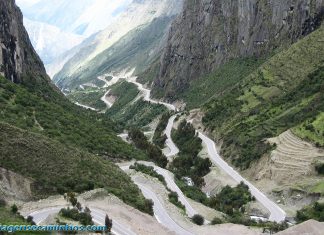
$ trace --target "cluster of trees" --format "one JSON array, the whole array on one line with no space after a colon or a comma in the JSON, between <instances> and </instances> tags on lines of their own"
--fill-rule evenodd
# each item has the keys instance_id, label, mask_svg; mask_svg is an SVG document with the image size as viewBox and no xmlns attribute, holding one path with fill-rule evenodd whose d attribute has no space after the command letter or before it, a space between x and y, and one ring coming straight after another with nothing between
<instances>
[{"instance_id":1,"label":"cluster of trees","mask_svg":"<svg viewBox=\"0 0 324 235\"><path fill-rule=\"evenodd\" d=\"M90 209L86 207L84 210L84 212L79 211L77 208L64 208L60 210L59 214L63 217L71 219L75 221L79 221L82 225L92 225L94 224L92 220L91 213Z\"/></svg>"},{"instance_id":2,"label":"cluster of trees","mask_svg":"<svg viewBox=\"0 0 324 235\"><path fill-rule=\"evenodd\" d=\"M133 169L139 172L141 172L145 174L149 175L155 178L156 178L166 186L166 183L164 177L156 172L152 166L148 166L135 162L134 165L130 166L130 169Z\"/></svg>"},{"instance_id":3,"label":"cluster of trees","mask_svg":"<svg viewBox=\"0 0 324 235\"><path fill-rule=\"evenodd\" d=\"M204 181L203 177L210 172L210 168L212 164L209 158L203 159L197 156L202 148L202 141L198 136L193 126L189 123L184 120L179 125L177 130L173 131L172 138L180 150L179 157L175 158L171 165L171 168L177 178L181 179L181 178L186 176L191 178L196 186L200 187L204 185Z\"/></svg>"},{"instance_id":4,"label":"cluster of trees","mask_svg":"<svg viewBox=\"0 0 324 235\"><path fill-rule=\"evenodd\" d=\"M171 191L168 195L169 201L181 209L185 210L185 206L178 200L178 194L175 192Z\"/></svg>"},{"instance_id":5,"label":"cluster of trees","mask_svg":"<svg viewBox=\"0 0 324 235\"><path fill-rule=\"evenodd\" d=\"M324 203L315 202L313 205L309 206L306 207L298 211L297 212L296 217L296 221L299 223L312 219L322 222L324 222Z\"/></svg>"},{"instance_id":6,"label":"cluster of trees","mask_svg":"<svg viewBox=\"0 0 324 235\"><path fill-rule=\"evenodd\" d=\"M147 125L153 121L157 117L167 110L163 105L158 104L154 104L147 102L142 99L137 100L135 103L133 102L137 95L138 95L139 91L135 85L126 81L122 81L113 85L111 88L110 94L118 97L114 104L111 108L107 110L106 116L110 117L116 122L124 129L128 129L132 127L142 127Z\"/></svg>"},{"instance_id":7,"label":"cluster of trees","mask_svg":"<svg viewBox=\"0 0 324 235\"><path fill-rule=\"evenodd\" d=\"M136 162L134 165L130 166L130 169L133 169L137 171L151 176L158 179L167 189L169 191L168 198L169 196L169 201L181 209L185 210L185 206L178 200L178 195L177 193L172 191L168 188L164 177L156 172L152 166L147 166Z\"/></svg>"},{"instance_id":8,"label":"cluster of trees","mask_svg":"<svg viewBox=\"0 0 324 235\"><path fill-rule=\"evenodd\" d=\"M167 126L169 118L170 118L170 113L164 113L161 118L155 130L153 138L153 143L162 148L164 147L167 136L164 134L163 133Z\"/></svg>"},{"instance_id":9,"label":"cluster of trees","mask_svg":"<svg viewBox=\"0 0 324 235\"><path fill-rule=\"evenodd\" d=\"M83 209L80 203L77 199L75 193L71 192L68 193L64 195L65 199L71 203L72 207L73 208L64 208L60 210L59 214L63 217L78 221L83 225L87 226L88 225L92 225L94 224L92 220L91 211L87 206ZM107 214L106 213L105 220L105 225L107 228L107 232L111 232L112 227L113 223L112 218L111 220Z\"/></svg>"},{"instance_id":10,"label":"cluster of trees","mask_svg":"<svg viewBox=\"0 0 324 235\"><path fill-rule=\"evenodd\" d=\"M66 200L70 202L73 208L64 208L60 210L59 214L63 217L68 218L73 220L78 221L83 225L91 225L95 224L93 223L90 209L87 207L85 207L84 211L80 203L77 199L75 193L71 192L70 192L65 195L64 196Z\"/></svg>"},{"instance_id":11,"label":"cluster of trees","mask_svg":"<svg viewBox=\"0 0 324 235\"><path fill-rule=\"evenodd\" d=\"M253 200L255 200L253 196L251 194L249 190L249 187L242 182L240 184L235 187L225 186L221 191L221 192L216 195L209 200L209 205L219 211L221 211L225 213L230 216L237 212L244 213L245 209L244 205Z\"/></svg>"},{"instance_id":12,"label":"cluster of trees","mask_svg":"<svg viewBox=\"0 0 324 235\"><path fill-rule=\"evenodd\" d=\"M167 158L165 156L162 152L162 150L153 144L150 143L147 139L142 131L136 128L132 128L129 132L129 136L137 148L142 150L145 151L149 158L161 167L165 168L167 166L168 162Z\"/></svg>"}]
</instances>

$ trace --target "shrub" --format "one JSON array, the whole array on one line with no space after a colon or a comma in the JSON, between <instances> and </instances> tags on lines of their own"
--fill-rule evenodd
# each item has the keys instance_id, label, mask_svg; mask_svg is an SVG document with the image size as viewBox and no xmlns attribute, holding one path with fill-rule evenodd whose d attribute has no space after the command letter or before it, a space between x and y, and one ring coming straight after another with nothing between
<instances>
[{"instance_id":1,"label":"shrub","mask_svg":"<svg viewBox=\"0 0 324 235\"><path fill-rule=\"evenodd\" d=\"M192 220L195 224L200 225L200 226L204 224L204 217L198 214L195 214L192 218Z\"/></svg>"},{"instance_id":2,"label":"shrub","mask_svg":"<svg viewBox=\"0 0 324 235\"><path fill-rule=\"evenodd\" d=\"M16 204L13 204L11 207L11 212L15 214L18 212L18 206L17 208Z\"/></svg>"},{"instance_id":3,"label":"shrub","mask_svg":"<svg viewBox=\"0 0 324 235\"><path fill-rule=\"evenodd\" d=\"M316 170L318 174L323 175L324 175L324 163L317 163L315 167L315 171Z\"/></svg>"},{"instance_id":4,"label":"shrub","mask_svg":"<svg viewBox=\"0 0 324 235\"><path fill-rule=\"evenodd\" d=\"M215 217L211 222L212 225L221 224L223 223L222 219Z\"/></svg>"}]
</instances>

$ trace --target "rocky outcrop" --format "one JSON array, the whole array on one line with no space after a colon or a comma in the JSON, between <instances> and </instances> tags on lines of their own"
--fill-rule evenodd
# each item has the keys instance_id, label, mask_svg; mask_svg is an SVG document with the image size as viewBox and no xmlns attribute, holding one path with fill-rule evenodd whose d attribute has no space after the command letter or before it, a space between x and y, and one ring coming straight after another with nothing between
<instances>
[{"instance_id":1,"label":"rocky outcrop","mask_svg":"<svg viewBox=\"0 0 324 235\"><path fill-rule=\"evenodd\" d=\"M16 83L19 83L23 81L25 76L34 75L42 75L43 77L47 77L43 64L33 48L23 24L23 17L21 11L16 5L14 0L0 0L0 75L4 76L8 79Z\"/></svg>"},{"instance_id":2,"label":"rocky outcrop","mask_svg":"<svg viewBox=\"0 0 324 235\"><path fill-rule=\"evenodd\" d=\"M311 32L320 25L324 15L324 0L289 0L285 1L279 0L187 0L184 4L184 8L182 13L173 24L170 30L168 42L161 60L161 67L159 75L155 80L153 86L153 95L164 94L165 98L172 100L176 98L176 94L184 90L189 86L189 82L194 79L198 79L203 75L208 73L227 61L232 58L251 56L260 56L271 51L280 46L289 45L305 35Z\"/></svg>"}]
</instances>

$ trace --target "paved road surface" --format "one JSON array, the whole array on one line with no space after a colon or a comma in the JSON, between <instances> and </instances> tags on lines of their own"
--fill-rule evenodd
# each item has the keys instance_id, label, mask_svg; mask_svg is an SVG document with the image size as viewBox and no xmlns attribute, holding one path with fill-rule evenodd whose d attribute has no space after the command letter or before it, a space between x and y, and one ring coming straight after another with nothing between
<instances>
[{"instance_id":1,"label":"paved road surface","mask_svg":"<svg viewBox=\"0 0 324 235\"><path fill-rule=\"evenodd\" d=\"M98 110L92 107L81 104L77 102L75 102L75 104L83 108L88 109L94 111L98 111Z\"/></svg>"},{"instance_id":2,"label":"paved road surface","mask_svg":"<svg viewBox=\"0 0 324 235\"><path fill-rule=\"evenodd\" d=\"M38 225L42 222L47 219L47 217L53 214L57 214L63 207L52 207L50 208L46 208L29 214L25 217L29 216L29 215L33 217L33 221ZM137 234L133 232L126 226L121 224L117 221L112 218L113 220L113 225L112 232L113 232L117 235L135 235ZM105 217L106 213L103 211L99 209L93 208L90 207L91 213L93 220L96 224L103 226L105 222Z\"/></svg>"},{"instance_id":3,"label":"paved road surface","mask_svg":"<svg viewBox=\"0 0 324 235\"><path fill-rule=\"evenodd\" d=\"M157 166L154 163L142 161L137 162L139 163L148 166L152 166L157 173L163 176L166 182L168 188L172 191L176 192L178 195L178 200L185 206L187 215L190 217L198 213L191 205L175 182L173 174L167 170ZM121 167L122 170L127 170L131 164L124 166Z\"/></svg>"},{"instance_id":4,"label":"paved road surface","mask_svg":"<svg viewBox=\"0 0 324 235\"><path fill-rule=\"evenodd\" d=\"M108 93L109 95L110 90L108 90L101 98L102 101L106 104L108 108L111 108L113 104L114 103L111 103L107 98Z\"/></svg>"},{"instance_id":5,"label":"paved road surface","mask_svg":"<svg viewBox=\"0 0 324 235\"><path fill-rule=\"evenodd\" d=\"M276 204L268 198L259 190L253 185L245 179L236 171L223 160L219 155L216 149L214 141L209 138L203 134L199 132L199 138L201 138L203 142L207 147L209 156L210 156L211 160L228 174L236 181L239 182L243 181L246 185L248 185L252 195L263 205L269 210L271 214L270 215L269 220L272 221L280 222L284 220L285 220L286 215L284 211Z\"/></svg>"},{"instance_id":6,"label":"paved road surface","mask_svg":"<svg viewBox=\"0 0 324 235\"><path fill-rule=\"evenodd\" d=\"M236 171L225 162L219 155L216 150L215 143L209 138L203 134L199 132L199 136L207 146L209 155L213 162L214 162L238 182L244 181L249 187L252 195L265 207L270 211L270 215L269 220L279 222L285 220L286 214L280 207L268 198L259 190L246 180ZM155 101L150 98L150 90L144 88L143 85L135 81L136 78L129 80L137 85L139 89L145 93L145 100L155 103L165 104L164 105L172 110L176 111L175 105L168 104L163 102L159 102ZM168 136L169 142L172 141L171 136ZM169 120L169 123L174 122ZM175 117L173 115L170 119Z\"/></svg>"},{"instance_id":7,"label":"paved road surface","mask_svg":"<svg viewBox=\"0 0 324 235\"><path fill-rule=\"evenodd\" d=\"M165 143L170 150L171 151L167 154L166 155L167 158L174 156L179 153L179 150L173 141L171 137L171 134L175 118L178 116L176 115L175 115L171 117L170 118L168 122L167 126L164 133L166 134L167 138Z\"/></svg>"},{"instance_id":8,"label":"paved road surface","mask_svg":"<svg viewBox=\"0 0 324 235\"><path fill-rule=\"evenodd\" d=\"M154 208L154 214L159 223L160 223L166 227L170 230L176 232L176 234L183 235L193 235L193 233L189 232L179 225L171 218L166 210L155 194L155 193L150 190L143 185L137 182L135 182L139 187L141 190L146 199L151 199L154 203L153 210Z\"/></svg>"}]
</instances>

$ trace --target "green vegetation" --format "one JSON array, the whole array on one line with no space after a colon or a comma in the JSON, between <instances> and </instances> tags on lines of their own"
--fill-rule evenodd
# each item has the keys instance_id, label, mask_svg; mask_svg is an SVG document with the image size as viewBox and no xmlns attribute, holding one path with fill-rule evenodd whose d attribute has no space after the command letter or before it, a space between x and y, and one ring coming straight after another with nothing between
<instances>
[{"instance_id":1,"label":"green vegetation","mask_svg":"<svg viewBox=\"0 0 324 235\"><path fill-rule=\"evenodd\" d=\"M233 164L242 169L248 168L252 162L271 151L273 147L263 142L267 138L277 136L288 129L296 127L293 131L302 137L314 142L321 146L323 140L321 120L324 109L323 77L324 71L324 44L320 41L324 36L324 31L322 27L296 43L289 48L277 54L271 58L251 74L241 78L240 82L220 94L204 105L205 116L202 122L214 133L216 138L222 138L223 142L222 155L227 158L231 158Z\"/></svg>"},{"instance_id":2,"label":"green vegetation","mask_svg":"<svg viewBox=\"0 0 324 235\"><path fill-rule=\"evenodd\" d=\"M209 203L211 207L219 211L221 211L225 213L230 216L231 216L235 213L244 213L245 211L244 205L253 200L254 200L249 190L248 186L241 182L240 184L233 188L229 186L225 186L217 195L211 198Z\"/></svg>"},{"instance_id":3,"label":"green vegetation","mask_svg":"<svg viewBox=\"0 0 324 235\"><path fill-rule=\"evenodd\" d=\"M148 207L145 200L137 186L133 184L130 178L116 166L112 163L102 158L77 149L66 146L57 141L52 140L39 134L36 134L16 128L4 123L0 123L0 157L1 167L13 171L22 175L33 179L34 183L31 190L35 193L35 197L44 197L52 194L68 192L72 191L79 192L96 188L105 188L107 191L116 195L126 203L146 212L150 213L152 208Z\"/></svg>"},{"instance_id":4,"label":"green vegetation","mask_svg":"<svg viewBox=\"0 0 324 235\"><path fill-rule=\"evenodd\" d=\"M137 148L142 150L145 151L149 158L151 160L161 167L165 168L168 162L167 158L163 155L162 151L156 146L148 141L143 132L142 132L138 129L131 129L129 133L129 136L132 141Z\"/></svg>"},{"instance_id":5,"label":"green vegetation","mask_svg":"<svg viewBox=\"0 0 324 235\"><path fill-rule=\"evenodd\" d=\"M107 89L105 88L98 89L96 88L91 88L85 87L85 90L81 90L75 91L70 94L67 95L67 98L76 103L77 102L83 105L89 106L98 110L104 110L108 107L106 105L101 99L107 91Z\"/></svg>"},{"instance_id":6,"label":"green vegetation","mask_svg":"<svg viewBox=\"0 0 324 235\"><path fill-rule=\"evenodd\" d=\"M170 118L170 114L168 113L164 113L161 118L155 130L153 138L153 143L160 147L161 149L164 148L165 142L167 138L165 134L163 134L163 133L167 126L169 118Z\"/></svg>"},{"instance_id":7,"label":"green vegetation","mask_svg":"<svg viewBox=\"0 0 324 235\"><path fill-rule=\"evenodd\" d=\"M134 158L141 159L145 159L145 155L124 142L116 136L116 128L112 121L104 115L83 109L74 105L57 92L49 88L37 87L32 87L31 90L22 85L18 85L0 77L0 121L5 122L23 129L42 134L70 146L73 146L92 153L108 156L114 158L120 158L129 159Z\"/></svg>"},{"instance_id":8,"label":"green vegetation","mask_svg":"<svg viewBox=\"0 0 324 235\"><path fill-rule=\"evenodd\" d=\"M179 96L184 99L187 105L186 108L189 109L196 108L203 104L214 97L220 96L225 90L229 89L239 82L242 79L250 74L262 64L266 61L265 58L238 58L230 61L220 67L210 74L198 79L192 81L189 88Z\"/></svg>"},{"instance_id":9,"label":"green vegetation","mask_svg":"<svg viewBox=\"0 0 324 235\"><path fill-rule=\"evenodd\" d=\"M310 119L308 119L300 125L294 128L293 130L294 134L295 134L301 138L312 142L318 147L324 147L324 124L323 126L324 120L324 112L320 112L317 116L315 116ZM323 79L324 74L323 67L318 77ZM324 167L322 171L324 175Z\"/></svg>"},{"instance_id":10,"label":"green vegetation","mask_svg":"<svg viewBox=\"0 0 324 235\"><path fill-rule=\"evenodd\" d=\"M134 127L141 128L149 124L156 118L167 110L163 105L153 104L143 101L143 99L140 99L134 102L135 99L139 93L139 91L136 86L137 85L124 81L122 81L112 86L111 89L110 94L114 96L118 97L113 106L107 111L106 116L112 119L118 123L124 128L128 129Z\"/></svg>"},{"instance_id":11,"label":"green vegetation","mask_svg":"<svg viewBox=\"0 0 324 235\"><path fill-rule=\"evenodd\" d=\"M77 208L71 208L73 209L68 208L64 208L60 210L59 215L65 218L71 219L75 221L79 221L81 224L85 226L94 224L92 220L91 213L91 212L87 207L84 212L80 212Z\"/></svg>"},{"instance_id":12,"label":"green vegetation","mask_svg":"<svg viewBox=\"0 0 324 235\"><path fill-rule=\"evenodd\" d=\"M172 191L168 188L165 180L163 176L157 173L154 169L154 167L150 166L143 165L143 164L136 163L129 168L132 169L133 169L139 172L141 172L150 176L158 179L166 188L170 193L168 194L169 200L169 201L175 205L179 208L183 210L185 210L185 206L179 201L178 200L178 195L177 193Z\"/></svg>"},{"instance_id":13,"label":"green vegetation","mask_svg":"<svg viewBox=\"0 0 324 235\"><path fill-rule=\"evenodd\" d=\"M148 166L141 164L140 164L136 162L134 165L130 166L130 169L133 169L139 172L141 172L145 174L150 175L150 176L158 179L162 184L166 186L166 183L164 177L156 172L152 166Z\"/></svg>"},{"instance_id":14,"label":"green vegetation","mask_svg":"<svg viewBox=\"0 0 324 235\"><path fill-rule=\"evenodd\" d=\"M192 221L196 224L199 225L203 225L204 223L204 217L198 214L196 214L192 217Z\"/></svg>"},{"instance_id":15,"label":"green vegetation","mask_svg":"<svg viewBox=\"0 0 324 235\"><path fill-rule=\"evenodd\" d=\"M169 201L179 208L183 210L185 210L185 206L178 200L178 194L175 192L170 192L168 195Z\"/></svg>"},{"instance_id":16,"label":"green vegetation","mask_svg":"<svg viewBox=\"0 0 324 235\"><path fill-rule=\"evenodd\" d=\"M188 186L183 180L175 179L175 181L177 185L181 190L184 194L186 196L197 202L201 203L207 206L209 206L209 200L206 195L206 194L201 191L201 189L196 186Z\"/></svg>"},{"instance_id":17,"label":"green vegetation","mask_svg":"<svg viewBox=\"0 0 324 235\"><path fill-rule=\"evenodd\" d=\"M316 162L315 169L319 175L324 175L324 163L320 162L322 163L317 163Z\"/></svg>"},{"instance_id":18,"label":"green vegetation","mask_svg":"<svg viewBox=\"0 0 324 235\"><path fill-rule=\"evenodd\" d=\"M213 218L213 220L211 221L211 225L222 224L225 222L221 219L217 217Z\"/></svg>"},{"instance_id":19,"label":"green vegetation","mask_svg":"<svg viewBox=\"0 0 324 235\"><path fill-rule=\"evenodd\" d=\"M321 181L319 182L312 187L310 191L312 193L318 193L322 195L324 195L324 181Z\"/></svg>"},{"instance_id":20,"label":"green vegetation","mask_svg":"<svg viewBox=\"0 0 324 235\"><path fill-rule=\"evenodd\" d=\"M8 208L3 200L0 199L0 224L3 225L33 225L32 217L29 217L27 220L22 216L17 213L17 211L13 212L12 209ZM51 233L45 232L34 232L30 231L32 232L28 232L28 234L35 235L46 235ZM13 232L9 234L23 234L27 232L25 232Z\"/></svg>"},{"instance_id":21,"label":"green vegetation","mask_svg":"<svg viewBox=\"0 0 324 235\"><path fill-rule=\"evenodd\" d=\"M189 123L184 120L179 124L178 129L172 132L172 138L175 143L179 148L180 152L179 157L175 158L170 167L170 169L174 172L176 177L179 179L183 177L189 177L192 179L196 186L200 187L204 185L203 177L210 172L210 168L212 164L209 158L203 159L197 156L202 148L201 141L198 137L193 126Z\"/></svg>"},{"instance_id":22,"label":"green vegetation","mask_svg":"<svg viewBox=\"0 0 324 235\"><path fill-rule=\"evenodd\" d=\"M309 206L306 207L298 211L297 210L296 221L299 223L312 219L322 222L324 222L324 203L315 202L313 205Z\"/></svg>"}]
</instances>

